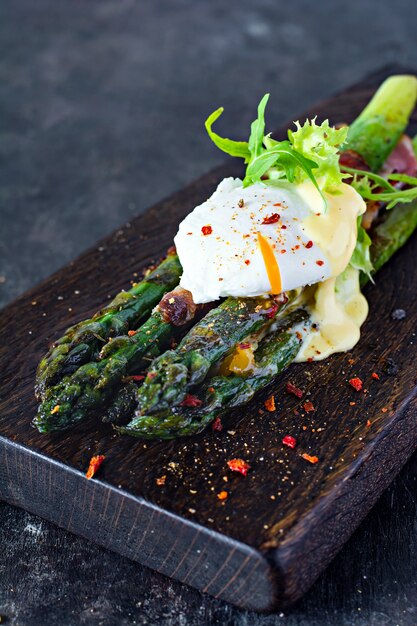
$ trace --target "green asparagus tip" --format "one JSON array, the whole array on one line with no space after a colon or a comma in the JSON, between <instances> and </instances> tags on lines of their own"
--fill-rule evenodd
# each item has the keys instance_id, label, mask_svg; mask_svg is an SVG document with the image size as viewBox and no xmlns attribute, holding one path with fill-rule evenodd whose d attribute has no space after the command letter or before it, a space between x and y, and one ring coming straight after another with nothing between
<instances>
[{"instance_id":1,"label":"green asparagus tip","mask_svg":"<svg viewBox=\"0 0 417 626\"><path fill-rule=\"evenodd\" d=\"M354 150L360 154L373 172L378 172L406 129L411 114L415 106L417 98L417 78L412 75L394 75L385 80L376 92L371 100L358 117L350 126L345 148Z\"/></svg>"}]
</instances>

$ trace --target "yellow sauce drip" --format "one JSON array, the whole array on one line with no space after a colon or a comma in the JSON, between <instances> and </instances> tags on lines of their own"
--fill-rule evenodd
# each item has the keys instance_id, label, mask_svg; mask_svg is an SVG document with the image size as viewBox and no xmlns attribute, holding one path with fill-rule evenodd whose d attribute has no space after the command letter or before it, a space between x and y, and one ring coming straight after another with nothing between
<instances>
[{"instance_id":1,"label":"yellow sauce drip","mask_svg":"<svg viewBox=\"0 0 417 626\"><path fill-rule=\"evenodd\" d=\"M327 203L327 208L322 212L323 201L319 193L311 182L299 184L298 189L299 194L307 201L313 212L303 222L303 226L307 235L326 255L331 265L332 276L337 276L343 272L349 262L356 244L357 236L356 220L357 216L364 213L366 206L359 194L349 185L342 183L338 189L339 193L335 194L324 193Z\"/></svg>"},{"instance_id":2,"label":"yellow sauce drip","mask_svg":"<svg viewBox=\"0 0 417 626\"><path fill-rule=\"evenodd\" d=\"M360 339L360 327L366 319L368 312L368 303L360 291L359 278L359 271L349 267L338 279L332 278L318 284L313 293L309 306L312 322L317 326L309 331L295 360L298 362L324 360L333 353L346 351L353 348Z\"/></svg>"},{"instance_id":3,"label":"yellow sauce drip","mask_svg":"<svg viewBox=\"0 0 417 626\"><path fill-rule=\"evenodd\" d=\"M270 293L274 294L278 294L282 292L282 284L280 270L275 254L267 238L266 238L258 231L258 240L267 273L271 288Z\"/></svg>"},{"instance_id":4,"label":"yellow sauce drip","mask_svg":"<svg viewBox=\"0 0 417 626\"><path fill-rule=\"evenodd\" d=\"M254 369L254 351L253 353L254 346L244 347L237 346L233 353L226 357L219 367L219 371L221 375L227 376L231 374L236 374L240 375L252 372Z\"/></svg>"}]
</instances>

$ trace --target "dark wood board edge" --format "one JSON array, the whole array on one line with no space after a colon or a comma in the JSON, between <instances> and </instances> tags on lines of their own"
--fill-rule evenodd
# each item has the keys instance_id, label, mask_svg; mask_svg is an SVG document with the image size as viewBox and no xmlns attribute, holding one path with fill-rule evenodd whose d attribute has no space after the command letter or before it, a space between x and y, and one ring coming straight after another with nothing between
<instances>
[{"instance_id":1,"label":"dark wood board edge","mask_svg":"<svg viewBox=\"0 0 417 626\"><path fill-rule=\"evenodd\" d=\"M266 611L274 606L278 591L278 577L274 567L261 553L246 545L167 511L97 479L87 480L85 475L71 467L48 458L24 446L0 436L0 499L38 515L64 529L81 536L168 576L235 605L258 611ZM165 549L161 551L161 543L165 537L166 543Z\"/></svg>"},{"instance_id":2,"label":"dark wood board edge","mask_svg":"<svg viewBox=\"0 0 417 626\"><path fill-rule=\"evenodd\" d=\"M332 560L367 515L382 494L417 448L417 393L414 389L414 396L398 408L389 428L385 428L375 440L368 446L366 456L359 457L357 463L352 464L350 471L336 489L332 489L330 494L324 493L314 509L292 528L279 547L269 553L269 558L283 574L284 587L278 590L277 605L284 609L302 597Z\"/></svg>"}]
</instances>

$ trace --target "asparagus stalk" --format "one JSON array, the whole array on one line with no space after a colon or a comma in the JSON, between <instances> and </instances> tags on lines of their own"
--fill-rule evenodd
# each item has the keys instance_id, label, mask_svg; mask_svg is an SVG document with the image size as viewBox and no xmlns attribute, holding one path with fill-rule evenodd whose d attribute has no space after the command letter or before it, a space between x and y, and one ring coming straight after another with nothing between
<instances>
[{"instance_id":1,"label":"asparagus stalk","mask_svg":"<svg viewBox=\"0 0 417 626\"><path fill-rule=\"evenodd\" d=\"M82 364L94 360L109 337L126 333L129 329L137 326L140 321L147 317L163 295L178 284L182 270L178 257L175 252L171 252L164 260L141 281L135 285L130 290L119 293L111 302L92 317L69 328L59 340L55 342L38 366L36 384L36 393L38 397L43 398L47 388L54 384L63 376L72 373Z\"/></svg>"},{"instance_id":2,"label":"asparagus stalk","mask_svg":"<svg viewBox=\"0 0 417 626\"><path fill-rule=\"evenodd\" d=\"M178 406L155 415L137 416L126 426L118 428L119 432L143 438L155 438L168 439L178 436L186 436L198 433L218 415L220 411L247 403L255 394L258 390L264 387L289 365L295 358L300 348L301 340L301 333L295 332L301 324L308 324L308 314L300 309L284 317L280 321L276 330L262 339L256 352L256 361L253 375L246 377L237 375L223 376L219 375L208 379L198 393L203 405L187 409Z\"/></svg>"},{"instance_id":3,"label":"asparagus stalk","mask_svg":"<svg viewBox=\"0 0 417 626\"><path fill-rule=\"evenodd\" d=\"M33 423L40 432L50 432L66 428L84 419L88 412L103 405L111 396L124 377L140 367L146 354L154 356L167 346L176 329L187 324L196 312L196 307L192 302L182 317L173 324L166 315L167 308L174 308L176 300L184 300L184 290L178 289L165 295L161 302L145 323L130 335L121 336L106 344L100 354L100 360L83 365L71 375L67 375L56 385L48 388Z\"/></svg>"},{"instance_id":4,"label":"asparagus stalk","mask_svg":"<svg viewBox=\"0 0 417 626\"><path fill-rule=\"evenodd\" d=\"M228 409L244 404L250 400L257 391L265 387L281 372L289 366L299 351L299 342L296 324L302 323L306 327L310 323L305 312L300 310L289 314L281 323L277 330L264 338L255 353L258 370L253 375L247 378L235 375L227 376L215 376L206 380L199 393L202 404L194 408L172 407L153 415L141 415L138 411L128 425L116 428L120 433L142 438L156 438L165 439L193 435L200 432L221 413ZM374 271L378 271L391 257L394 253L402 247L417 227L417 201L411 204L399 206L384 214L384 220L373 229L371 253ZM134 395L135 391L133 387L125 391L123 407L121 397L111 409L113 419L124 416L122 408L131 412L135 404ZM363 274L363 283L367 282L368 276Z\"/></svg>"},{"instance_id":5,"label":"asparagus stalk","mask_svg":"<svg viewBox=\"0 0 417 626\"><path fill-rule=\"evenodd\" d=\"M199 323L195 325L183 339L175 350L170 350L155 359L149 368L145 381L138 393L138 401L142 412L148 414L165 409L172 405L181 403L189 389L203 381L212 366L242 340L268 326L294 295L284 295L280 304L264 298L228 298L218 307L209 312Z\"/></svg>"},{"instance_id":6,"label":"asparagus stalk","mask_svg":"<svg viewBox=\"0 0 417 626\"><path fill-rule=\"evenodd\" d=\"M382 84L366 107L349 128L345 149L357 152L373 172L377 173L381 168L389 155L397 144L407 125L410 116L415 106L417 95L417 80L415 76L409 75L397 75L389 78Z\"/></svg>"}]
</instances>

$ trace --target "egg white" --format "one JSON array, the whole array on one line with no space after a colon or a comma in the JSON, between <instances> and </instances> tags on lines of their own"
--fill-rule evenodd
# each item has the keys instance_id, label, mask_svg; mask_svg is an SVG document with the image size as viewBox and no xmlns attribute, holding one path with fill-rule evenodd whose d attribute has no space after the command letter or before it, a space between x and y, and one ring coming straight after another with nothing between
<instances>
[{"instance_id":1,"label":"egg white","mask_svg":"<svg viewBox=\"0 0 417 626\"><path fill-rule=\"evenodd\" d=\"M340 273L349 262L356 240L356 217L365 210L363 200L350 186L342 184L340 192L332 196L326 195L328 206L327 211L322 212L323 202L322 197L312 183L304 183L300 185L269 181L267 185L259 183L244 188L240 179L227 178L221 182L211 197L192 211L181 223L175 239L175 244L183 269L180 285L191 292L195 303L211 302L226 296L252 297L271 293L271 285L259 242L259 233L269 242L278 265L281 277L282 292L320 282ZM272 224L262 223L276 213L280 219Z\"/></svg>"}]
</instances>

